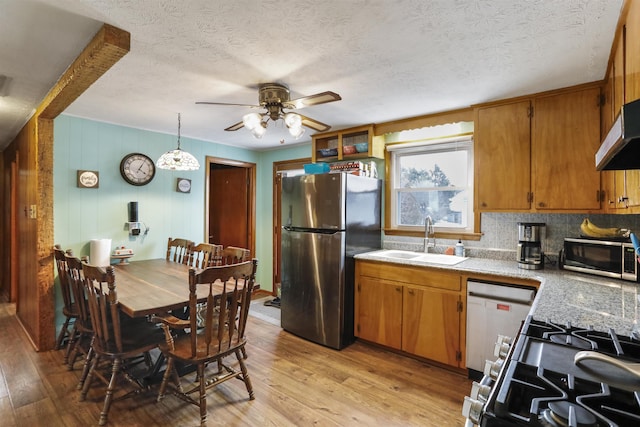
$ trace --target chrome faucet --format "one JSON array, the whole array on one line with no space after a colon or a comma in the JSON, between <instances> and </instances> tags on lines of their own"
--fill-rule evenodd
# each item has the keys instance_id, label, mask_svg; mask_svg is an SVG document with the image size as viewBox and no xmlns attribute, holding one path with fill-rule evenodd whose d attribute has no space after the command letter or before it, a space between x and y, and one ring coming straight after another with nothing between
<instances>
[{"instance_id":1,"label":"chrome faucet","mask_svg":"<svg viewBox=\"0 0 640 427\"><path fill-rule=\"evenodd\" d=\"M423 252L428 253L430 248L435 249L436 244L435 239L435 232L433 222L431 216L427 216L425 219L425 234ZM429 242L433 239L432 243Z\"/></svg>"}]
</instances>

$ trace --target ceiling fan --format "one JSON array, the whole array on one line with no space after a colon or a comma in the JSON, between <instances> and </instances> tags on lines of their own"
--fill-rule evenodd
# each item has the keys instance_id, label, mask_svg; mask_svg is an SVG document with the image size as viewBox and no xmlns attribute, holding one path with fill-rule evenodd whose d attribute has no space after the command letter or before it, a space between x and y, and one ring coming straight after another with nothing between
<instances>
[{"instance_id":1,"label":"ceiling fan","mask_svg":"<svg viewBox=\"0 0 640 427\"><path fill-rule=\"evenodd\" d=\"M300 114L286 111L340 100L343 99L336 93L327 91L291 100L289 89L285 85L277 83L265 83L259 85L259 105L200 101L195 104L242 106L267 109L262 113L250 113L243 116L243 120L226 128L225 131L235 131L243 127L248 128L256 138L260 138L265 134L268 120L275 121L283 119L291 135L298 138L304 133L303 125L321 133L330 130L331 126Z\"/></svg>"}]
</instances>

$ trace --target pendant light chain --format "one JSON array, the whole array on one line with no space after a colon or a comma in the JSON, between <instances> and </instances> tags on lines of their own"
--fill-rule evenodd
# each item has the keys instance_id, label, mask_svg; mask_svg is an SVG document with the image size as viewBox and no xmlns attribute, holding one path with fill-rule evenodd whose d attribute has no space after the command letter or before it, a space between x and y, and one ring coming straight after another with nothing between
<instances>
[{"instance_id":1,"label":"pendant light chain","mask_svg":"<svg viewBox=\"0 0 640 427\"><path fill-rule=\"evenodd\" d=\"M178 151L180 148L180 140L181 122L181 115L182 114L178 113L178 130L177 147Z\"/></svg>"},{"instance_id":2,"label":"pendant light chain","mask_svg":"<svg viewBox=\"0 0 640 427\"><path fill-rule=\"evenodd\" d=\"M156 166L161 169L188 171L194 170L198 170L200 166L199 163L195 157L189 153L182 150L180 146L181 138L181 114L178 112L178 125L177 148L169 151L163 154L156 163Z\"/></svg>"}]
</instances>

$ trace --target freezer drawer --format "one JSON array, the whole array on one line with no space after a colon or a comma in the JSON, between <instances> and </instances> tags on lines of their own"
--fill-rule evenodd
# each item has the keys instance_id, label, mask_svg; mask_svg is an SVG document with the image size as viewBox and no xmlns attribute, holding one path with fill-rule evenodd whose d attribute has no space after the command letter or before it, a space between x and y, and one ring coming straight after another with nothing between
<instances>
[{"instance_id":1,"label":"freezer drawer","mask_svg":"<svg viewBox=\"0 0 640 427\"><path fill-rule=\"evenodd\" d=\"M283 329L320 344L338 349L350 343L348 337L352 336L353 312L351 299L346 288L352 281L345 280L345 258L344 254L345 232L326 233L283 230L282 237L281 325Z\"/></svg>"},{"instance_id":2,"label":"freezer drawer","mask_svg":"<svg viewBox=\"0 0 640 427\"><path fill-rule=\"evenodd\" d=\"M535 295L535 290L531 289L490 283L467 281L466 364L467 368L482 372L486 360L495 360L494 351L497 335L503 335L513 337L517 335L522 323L528 314Z\"/></svg>"}]
</instances>

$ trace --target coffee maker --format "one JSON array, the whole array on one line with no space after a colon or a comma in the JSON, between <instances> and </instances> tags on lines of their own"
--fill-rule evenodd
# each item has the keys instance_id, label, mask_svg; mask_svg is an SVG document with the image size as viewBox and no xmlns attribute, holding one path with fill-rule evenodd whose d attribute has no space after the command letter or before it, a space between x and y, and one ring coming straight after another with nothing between
<instances>
[{"instance_id":1,"label":"coffee maker","mask_svg":"<svg viewBox=\"0 0 640 427\"><path fill-rule=\"evenodd\" d=\"M547 224L544 223L518 222L518 229L517 259L519 268L536 270L544 268L544 255L542 249L542 232Z\"/></svg>"}]
</instances>

